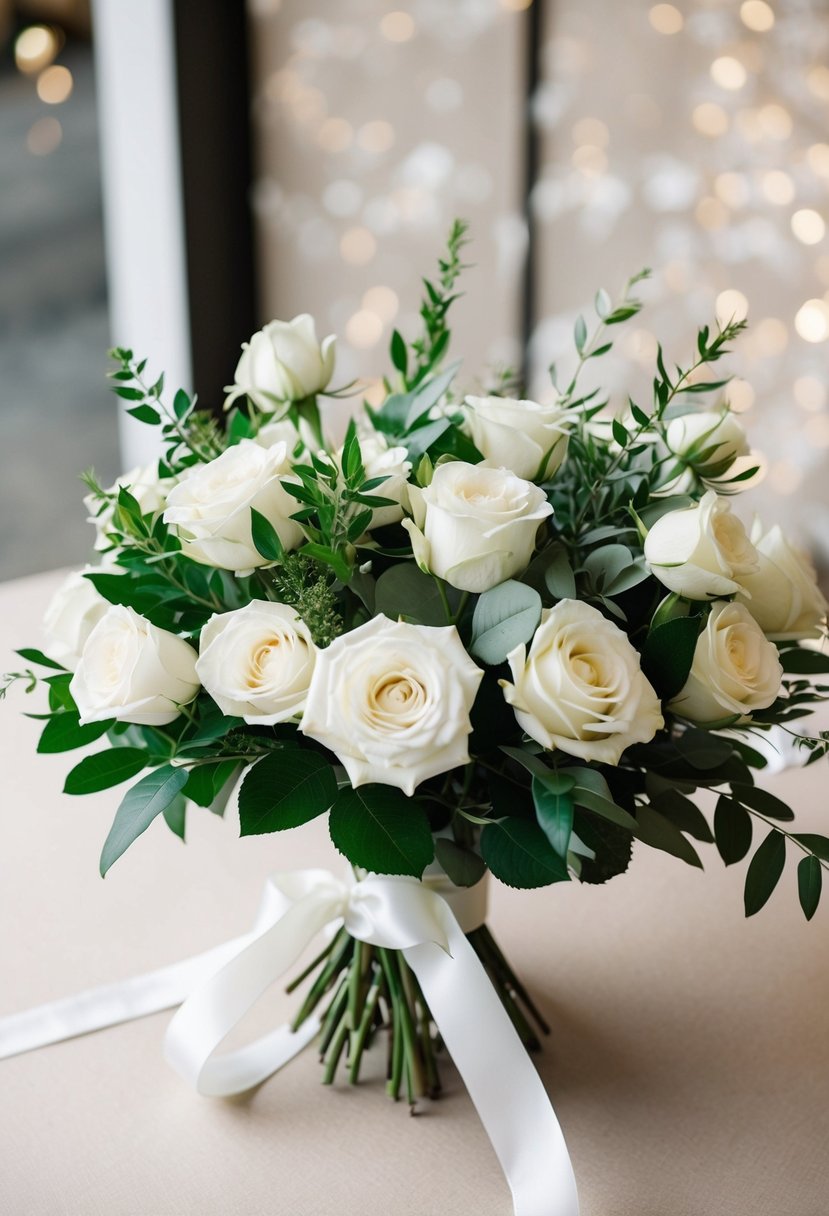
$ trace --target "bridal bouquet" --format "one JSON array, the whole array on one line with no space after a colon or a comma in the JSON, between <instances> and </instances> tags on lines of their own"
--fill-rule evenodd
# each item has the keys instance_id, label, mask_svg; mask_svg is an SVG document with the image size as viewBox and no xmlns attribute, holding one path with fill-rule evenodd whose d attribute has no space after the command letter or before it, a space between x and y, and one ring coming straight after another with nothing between
<instances>
[{"instance_id":1,"label":"bridal bouquet","mask_svg":"<svg viewBox=\"0 0 829 1216\"><path fill-rule=\"evenodd\" d=\"M815 681L829 670L822 644L827 606L809 563L776 526L744 525L731 503L758 471L716 366L743 323L699 331L692 361L670 369L659 349L650 399L614 412L600 390L583 391L583 367L610 351L615 330L640 310L633 279L615 302L602 290L595 298L595 323L575 322L573 370L538 402L524 399L509 372L471 392L449 354L448 316L462 267L464 226L458 223L434 278L425 282L421 333L411 343L394 331L382 404L363 408L337 443L320 400L355 390L334 387L335 337L319 342L310 316L272 322L245 343L222 413L203 409L181 389L171 399L128 349L115 350L114 388L135 418L158 430L161 459L105 488L86 475L100 563L70 577L48 610L49 651L20 650L25 662L44 668L49 701L38 751L59 752L104 742L69 771L65 792L80 795L132 782L117 810L99 862L102 875L159 817L181 838L194 807L220 813L236 787L241 834L281 833L325 814L333 844L360 877L380 874L443 882L443 889L478 888L488 873L509 887L530 888L561 882L602 883L628 869L634 840L701 868L698 844L714 843L726 866L746 859L745 912L764 906L792 855L803 912L814 915L829 859L829 837L789 830L792 810L753 781L769 750L757 745L774 726L817 760L829 751L829 734L803 735L790 730L829 690ZM389 1091L415 1098L438 1091L436 1035L428 1003L402 953L357 940L342 926L300 979L311 980L294 1026L319 1015L325 1080L343 1064L356 1081L364 1049L382 1028L390 1028ZM467 936L525 1045L535 1046L544 1022L484 923ZM716 794L712 820L692 798L697 789ZM30 667L6 678L40 683Z\"/></svg>"}]
</instances>

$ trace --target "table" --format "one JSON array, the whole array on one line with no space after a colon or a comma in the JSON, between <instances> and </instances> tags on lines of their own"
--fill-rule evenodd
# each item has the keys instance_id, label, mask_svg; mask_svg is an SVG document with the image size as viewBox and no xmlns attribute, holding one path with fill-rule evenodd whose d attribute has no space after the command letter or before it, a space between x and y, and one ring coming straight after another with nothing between
<instances>
[{"instance_id":1,"label":"table","mask_svg":"<svg viewBox=\"0 0 829 1216\"><path fill-rule=\"evenodd\" d=\"M829 905L807 926L797 905L793 864L766 909L747 923L742 916L742 864L726 872L712 846L702 846L706 874L640 846L629 873L602 887L558 886L535 892L511 892L493 883L491 926L555 1028L538 1066L567 1135L586 1216L823 1216L829 1208ZM163 1061L159 1050L168 1014L161 1014L0 1063L0 1211L11 1216L360 1216L391 1212L401 1216L508 1216L507 1185L456 1074L445 1068L446 1094L414 1118L383 1095L379 1055L363 1089L324 1088L312 1049L251 1094L228 1102L197 1097ZM323 821L281 836L238 839L238 825L201 810L191 814L186 847L158 820L101 881L96 862L121 791L74 799L61 793L63 778L78 754L34 757L38 726L19 711L38 709L15 691L2 707L2 812L0 822L0 1015L159 966L244 932L253 919L263 878L269 870L333 862ZM12 646L37 644L41 610L60 576L53 573L0 586L0 653L6 670ZM793 804L803 829L827 831L827 769L822 765L769 780ZM285 1017L291 1002L276 990L251 1027Z\"/></svg>"}]
</instances>

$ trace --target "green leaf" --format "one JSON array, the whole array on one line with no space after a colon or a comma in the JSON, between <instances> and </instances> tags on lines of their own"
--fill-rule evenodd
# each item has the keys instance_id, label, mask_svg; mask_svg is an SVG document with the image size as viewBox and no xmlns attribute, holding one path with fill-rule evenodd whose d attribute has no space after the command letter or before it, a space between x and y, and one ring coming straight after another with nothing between
<instances>
[{"instance_id":1,"label":"green leaf","mask_svg":"<svg viewBox=\"0 0 829 1216\"><path fill-rule=\"evenodd\" d=\"M822 886L822 866L815 856L806 856L798 863L798 890L801 907L807 920L812 918L817 908L820 898Z\"/></svg>"},{"instance_id":2,"label":"green leaf","mask_svg":"<svg viewBox=\"0 0 829 1216\"><path fill-rule=\"evenodd\" d=\"M530 641L541 619L542 601L537 591L526 585L510 579L484 592L479 597L473 615L471 653L489 665L497 665L505 661L509 652L522 643Z\"/></svg>"},{"instance_id":3,"label":"green leaf","mask_svg":"<svg viewBox=\"0 0 829 1216\"><path fill-rule=\"evenodd\" d=\"M381 575L377 581L375 593L375 612L396 620L401 616L416 623L435 626L442 626L448 623L437 584L433 578L425 574L413 563L401 563L391 567Z\"/></svg>"},{"instance_id":4,"label":"green leaf","mask_svg":"<svg viewBox=\"0 0 829 1216\"><path fill-rule=\"evenodd\" d=\"M487 825L481 833L481 849L484 860L495 877L508 886L525 889L541 887L570 879L565 861L555 852L539 825L528 820L509 818L500 823Z\"/></svg>"},{"instance_id":5,"label":"green leaf","mask_svg":"<svg viewBox=\"0 0 829 1216\"><path fill-rule=\"evenodd\" d=\"M579 314L574 325L574 343L579 354L583 353L587 340L587 328L583 317Z\"/></svg>"},{"instance_id":6,"label":"green leaf","mask_svg":"<svg viewBox=\"0 0 829 1216\"><path fill-rule=\"evenodd\" d=\"M829 655L821 654L805 647L782 650L779 656L784 672L792 674L804 674L809 675L829 673Z\"/></svg>"},{"instance_id":7,"label":"green leaf","mask_svg":"<svg viewBox=\"0 0 829 1216\"><path fill-rule=\"evenodd\" d=\"M86 757L70 771L66 778L63 792L67 794L82 795L112 787L132 778L147 765L149 757L146 751L128 747L116 747Z\"/></svg>"},{"instance_id":8,"label":"green leaf","mask_svg":"<svg viewBox=\"0 0 829 1216\"><path fill-rule=\"evenodd\" d=\"M37 745L37 752L41 754L49 754L67 751L90 744L103 736L113 725L113 720L91 723L81 726L78 712L65 711L58 713L48 721Z\"/></svg>"},{"instance_id":9,"label":"green leaf","mask_svg":"<svg viewBox=\"0 0 829 1216\"><path fill-rule=\"evenodd\" d=\"M551 790L547 784L535 776L532 782L532 794L538 823L555 852L566 861L572 831L575 806L572 793Z\"/></svg>"},{"instance_id":10,"label":"green leaf","mask_svg":"<svg viewBox=\"0 0 829 1216\"><path fill-rule=\"evenodd\" d=\"M173 408L176 418L180 420L187 414L191 406L191 401L189 395L181 388L176 391L173 402Z\"/></svg>"},{"instance_id":11,"label":"green leaf","mask_svg":"<svg viewBox=\"0 0 829 1216\"><path fill-rule=\"evenodd\" d=\"M821 860L829 862L829 839L821 835L812 833L793 833L794 838L808 849Z\"/></svg>"},{"instance_id":12,"label":"green leaf","mask_svg":"<svg viewBox=\"0 0 829 1216\"><path fill-rule=\"evenodd\" d=\"M645 843L677 857L691 865L703 869L702 863L696 851L676 825L647 804L637 809L635 835Z\"/></svg>"},{"instance_id":13,"label":"green leaf","mask_svg":"<svg viewBox=\"0 0 829 1216\"><path fill-rule=\"evenodd\" d=\"M405 377L407 369L408 359L407 349L405 341L397 329L394 329L391 337L390 352L392 362L395 368Z\"/></svg>"},{"instance_id":14,"label":"green leaf","mask_svg":"<svg viewBox=\"0 0 829 1216\"><path fill-rule=\"evenodd\" d=\"M717 848L723 861L726 866L739 861L747 854L751 844L753 831L752 820L748 812L734 800L722 794L717 801L714 818L714 835Z\"/></svg>"},{"instance_id":15,"label":"green leaf","mask_svg":"<svg viewBox=\"0 0 829 1216\"><path fill-rule=\"evenodd\" d=\"M427 413L434 405L438 404L454 378L460 366L460 359L452 364L442 373L429 379L422 384L412 398L408 411L405 424L407 429L411 429L420 417Z\"/></svg>"},{"instance_id":16,"label":"green leaf","mask_svg":"<svg viewBox=\"0 0 829 1216\"><path fill-rule=\"evenodd\" d=\"M187 804L187 800L182 791L162 812L164 820L171 831L183 841L185 840L185 832Z\"/></svg>"},{"instance_id":17,"label":"green leaf","mask_svg":"<svg viewBox=\"0 0 829 1216\"><path fill-rule=\"evenodd\" d=\"M704 815L694 802L678 791L669 789L662 792L651 800L651 805L661 814L670 820L680 831L685 832L706 843L714 843L714 837Z\"/></svg>"},{"instance_id":18,"label":"green leaf","mask_svg":"<svg viewBox=\"0 0 829 1216\"><path fill-rule=\"evenodd\" d=\"M451 881L458 887L471 887L481 880L486 872L486 864L478 854L459 845L451 839L440 837L435 840L435 856Z\"/></svg>"},{"instance_id":19,"label":"green leaf","mask_svg":"<svg viewBox=\"0 0 829 1216\"><path fill-rule=\"evenodd\" d=\"M794 814L788 805L774 795L767 791L752 785L746 785L732 782L731 787L733 797L744 806L749 807L768 817L788 823L794 819Z\"/></svg>"},{"instance_id":20,"label":"green leaf","mask_svg":"<svg viewBox=\"0 0 829 1216\"><path fill-rule=\"evenodd\" d=\"M662 699L669 699L677 695L686 683L693 661L699 630L699 617L677 617L658 626L648 634L642 653L641 665L643 672Z\"/></svg>"},{"instance_id":21,"label":"green leaf","mask_svg":"<svg viewBox=\"0 0 829 1216\"><path fill-rule=\"evenodd\" d=\"M613 437L616 442L620 447L625 448L630 440L630 434L620 420L614 417L611 422L611 426Z\"/></svg>"},{"instance_id":22,"label":"green leaf","mask_svg":"<svg viewBox=\"0 0 829 1216\"><path fill-rule=\"evenodd\" d=\"M151 425L159 425L161 421L158 411L148 404L142 404L125 411L130 415L143 423Z\"/></svg>"},{"instance_id":23,"label":"green leaf","mask_svg":"<svg viewBox=\"0 0 829 1216\"><path fill-rule=\"evenodd\" d=\"M251 767L239 789L240 834L244 836L273 832L299 826L326 812L337 797L337 784L333 768L327 760L314 750L287 749L267 756Z\"/></svg>"},{"instance_id":24,"label":"green leaf","mask_svg":"<svg viewBox=\"0 0 829 1216\"><path fill-rule=\"evenodd\" d=\"M756 914L765 904L777 885L785 864L785 837L773 827L753 856L746 874L744 895L745 913L747 917Z\"/></svg>"},{"instance_id":25,"label":"green leaf","mask_svg":"<svg viewBox=\"0 0 829 1216\"><path fill-rule=\"evenodd\" d=\"M251 508L251 534L254 545L260 555L270 561L280 561L284 556L285 550L276 530L269 520L255 508Z\"/></svg>"},{"instance_id":26,"label":"green leaf","mask_svg":"<svg viewBox=\"0 0 829 1216\"><path fill-rule=\"evenodd\" d=\"M557 600L566 599L572 599L576 597L576 590L575 577L566 550L562 547L555 551L548 566L545 570L544 577L545 583L551 595Z\"/></svg>"},{"instance_id":27,"label":"green leaf","mask_svg":"<svg viewBox=\"0 0 829 1216\"><path fill-rule=\"evenodd\" d=\"M32 648L24 648L14 652L26 661L32 663L62 672L68 670L59 663L51 659L39 650Z\"/></svg>"},{"instance_id":28,"label":"green leaf","mask_svg":"<svg viewBox=\"0 0 829 1216\"><path fill-rule=\"evenodd\" d=\"M233 759L227 760L218 759L216 762L199 764L190 769L187 783L182 791L185 798L202 807L210 809L226 784L239 768L239 762Z\"/></svg>"},{"instance_id":29,"label":"green leaf","mask_svg":"<svg viewBox=\"0 0 829 1216\"><path fill-rule=\"evenodd\" d=\"M185 768L164 765L150 772L128 791L121 802L103 848L100 861L100 872L103 878L115 862L126 850L149 826L154 819L173 803L189 777Z\"/></svg>"},{"instance_id":30,"label":"green leaf","mask_svg":"<svg viewBox=\"0 0 829 1216\"><path fill-rule=\"evenodd\" d=\"M419 878L434 856L434 844L428 819L423 808L394 787L379 784L341 789L329 817L329 832L335 847L354 865L371 872L387 874L409 875Z\"/></svg>"}]
</instances>

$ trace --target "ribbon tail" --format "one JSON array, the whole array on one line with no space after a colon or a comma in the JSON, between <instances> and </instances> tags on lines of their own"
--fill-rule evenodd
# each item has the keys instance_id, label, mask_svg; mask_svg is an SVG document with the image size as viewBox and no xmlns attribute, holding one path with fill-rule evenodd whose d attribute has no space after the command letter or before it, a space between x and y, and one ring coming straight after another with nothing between
<instances>
[{"instance_id":1,"label":"ribbon tail","mask_svg":"<svg viewBox=\"0 0 829 1216\"><path fill-rule=\"evenodd\" d=\"M457 1067L502 1166L513 1197L515 1216L578 1216L579 1206L574 1174L563 1134L543 1085L503 1005L450 909L445 905L441 912L450 953L431 941L405 948L403 953L415 973L450 1056Z\"/></svg>"},{"instance_id":2,"label":"ribbon tail","mask_svg":"<svg viewBox=\"0 0 829 1216\"><path fill-rule=\"evenodd\" d=\"M248 934L192 957L145 974L95 988L0 1019L0 1060L133 1020L180 1005L190 991L241 949L249 940Z\"/></svg>"},{"instance_id":3,"label":"ribbon tail","mask_svg":"<svg viewBox=\"0 0 829 1216\"><path fill-rule=\"evenodd\" d=\"M333 898L329 891L311 892L286 909L281 916L246 944L222 968L203 982L182 1004L169 1025L164 1044L164 1055L170 1065L203 1095L218 1097L244 1092L264 1080L300 1052L318 1032L319 1021L309 1017L295 1033L286 1024L242 1048L219 1055L215 1054L226 1036L272 984L296 961L314 937L341 913L341 897Z\"/></svg>"}]
</instances>

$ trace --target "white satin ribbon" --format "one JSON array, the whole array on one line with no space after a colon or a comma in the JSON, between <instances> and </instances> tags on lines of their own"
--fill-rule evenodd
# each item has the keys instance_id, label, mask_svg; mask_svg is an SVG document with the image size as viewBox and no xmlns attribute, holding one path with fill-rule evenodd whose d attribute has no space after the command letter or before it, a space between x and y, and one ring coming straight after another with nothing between
<instances>
[{"instance_id":1,"label":"white satin ribbon","mask_svg":"<svg viewBox=\"0 0 829 1216\"><path fill-rule=\"evenodd\" d=\"M326 927L342 923L352 936L372 945L401 951L416 975L439 1031L476 1107L512 1191L515 1216L579 1216L575 1180L561 1129L540 1079L465 933L482 923L485 901L481 890L461 897L461 922L434 885L409 878L371 876L351 886L323 869L271 876L267 883L254 931L183 963L0 1020L0 1059L179 1004L165 1037L164 1052L169 1063L203 1095L226 1096L252 1088L297 1055L315 1037L320 1024L312 1017L295 1033L286 1025L240 1049L219 1054L221 1043L247 1012Z\"/></svg>"}]
</instances>

